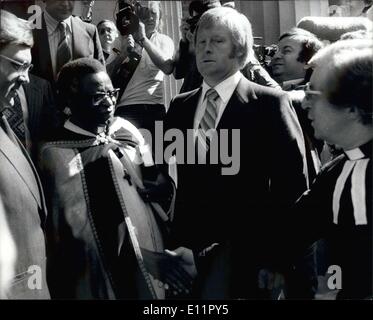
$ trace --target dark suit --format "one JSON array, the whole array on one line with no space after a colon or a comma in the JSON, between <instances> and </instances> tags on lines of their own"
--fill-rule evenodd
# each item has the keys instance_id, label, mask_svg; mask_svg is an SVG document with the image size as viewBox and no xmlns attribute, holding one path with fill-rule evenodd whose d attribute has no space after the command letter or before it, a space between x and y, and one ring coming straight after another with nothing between
<instances>
[{"instance_id":1,"label":"dark suit","mask_svg":"<svg viewBox=\"0 0 373 320\"><path fill-rule=\"evenodd\" d=\"M45 241L42 226L44 222L46 214L44 199L40 182L35 169L25 149L21 150L17 142L14 143L0 126L0 194L4 204L4 209L6 216L17 250L17 257L15 269L15 283L11 287L8 297L11 299L49 299L49 293L46 282L46 266ZM31 275L27 272L30 267L37 268L37 273ZM34 288L33 284L39 285L39 280L32 278L33 276L37 277L41 276L40 281L41 288Z\"/></svg>"},{"instance_id":2,"label":"dark suit","mask_svg":"<svg viewBox=\"0 0 373 320\"><path fill-rule=\"evenodd\" d=\"M222 163L205 165L178 165L178 186L176 199L175 216L172 233L173 246L183 246L193 249L195 256L213 243L221 243L204 257L197 258L197 268L200 274L215 274L218 278L212 279L210 283L201 284L203 288L199 297L208 298L217 298L258 297L256 286L258 269L270 262L272 243L277 240L271 238L272 217L287 213L283 210L293 203L307 187L306 165L304 155L304 143L300 126L287 96L279 91L255 84L242 77L228 104L216 129L240 129L240 171L235 175L221 175ZM178 127L185 135L187 129L193 128L193 121L202 89L196 90L179 95L172 100L165 122L165 130ZM215 267L206 263L212 259L216 261ZM222 270L216 270L218 264Z\"/></svg>"},{"instance_id":3,"label":"dark suit","mask_svg":"<svg viewBox=\"0 0 373 320\"><path fill-rule=\"evenodd\" d=\"M104 64L105 62L96 26L94 25L83 22L79 17L71 17L72 37L72 59L76 59L86 57L92 57ZM47 27L47 26L43 15L42 22L42 29L34 29L34 38L35 44L32 50L32 62L34 65L32 73L49 81L53 84L55 82L53 74L52 61L51 61Z\"/></svg>"},{"instance_id":4,"label":"dark suit","mask_svg":"<svg viewBox=\"0 0 373 320\"><path fill-rule=\"evenodd\" d=\"M298 228L289 233L285 239L289 245L283 246L293 249L295 253L300 253L305 248L318 239L324 239L324 244L326 269L333 265L339 266L342 273L341 283L342 285L337 297L339 299L372 299L373 295L373 210L372 148L373 141L368 142L358 147L363 156L357 160L353 160L345 153L339 156L324 166L309 190L297 202L290 218L297 223ZM356 163L354 169L349 172L342 181L340 199L337 203L339 204L339 209L335 210L334 203L338 182L345 173L345 167L347 163ZM353 199L357 193L360 197L357 206ZM354 180L354 175L363 174L361 179ZM365 166L357 168L361 162L365 162ZM360 222L356 219L360 216Z\"/></svg>"},{"instance_id":5,"label":"dark suit","mask_svg":"<svg viewBox=\"0 0 373 320\"><path fill-rule=\"evenodd\" d=\"M36 76L30 74L30 82L23 84L28 108L28 118L27 125L30 135L31 144L30 153L34 161L36 158L38 145L43 141L48 140L51 133L58 125L58 118L57 109L55 105L51 86L49 82Z\"/></svg>"}]
</instances>

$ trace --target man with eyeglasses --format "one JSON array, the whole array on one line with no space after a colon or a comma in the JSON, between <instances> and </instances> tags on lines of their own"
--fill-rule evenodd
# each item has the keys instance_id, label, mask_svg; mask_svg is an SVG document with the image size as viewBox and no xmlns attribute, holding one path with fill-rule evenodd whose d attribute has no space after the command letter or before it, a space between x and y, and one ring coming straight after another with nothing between
<instances>
[{"instance_id":1,"label":"man with eyeglasses","mask_svg":"<svg viewBox=\"0 0 373 320\"><path fill-rule=\"evenodd\" d=\"M290 247L301 250L321 238L325 239L329 260L328 267L334 266L332 277L333 281L329 279L329 289L334 289L338 292L337 299L373 299L373 215L372 162L373 122L372 109L373 41L365 40L347 40L339 41L321 50L308 62L314 69L309 86L305 89L306 98L303 105L308 111L308 116L315 131L315 137L340 147L344 152L325 166L309 190L299 200L291 217L292 224L299 226L287 235Z\"/></svg>"},{"instance_id":2,"label":"man with eyeglasses","mask_svg":"<svg viewBox=\"0 0 373 320\"><path fill-rule=\"evenodd\" d=\"M13 92L11 101L13 108L7 108L3 112L17 137L30 155L33 161L37 162L37 154L40 144L47 139L59 122L59 115L55 107L53 94L51 86L49 82L43 79L28 73L33 67L32 63L18 61L4 55L0 55L0 60L6 60L19 75L15 84L11 92Z\"/></svg>"},{"instance_id":3,"label":"man with eyeglasses","mask_svg":"<svg viewBox=\"0 0 373 320\"><path fill-rule=\"evenodd\" d=\"M54 140L44 146L41 153L43 175L50 209L47 234L49 242L48 261L48 278L52 298L87 299L141 299L164 298L164 288L147 273L145 253L154 254L163 252L163 236L161 227L168 218L167 214L173 189L170 179L161 176L154 165L150 149L139 131L128 121L113 116L119 89L114 89L104 66L94 59L82 58L68 63L61 70L57 82L59 101L71 110L71 116L56 133ZM148 191L147 179L159 182L156 195Z\"/></svg>"},{"instance_id":4,"label":"man with eyeglasses","mask_svg":"<svg viewBox=\"0 0 373 320\"><path fill-rule=\"evenodd\" d=\"M2 199L6 218L18 252L15 266L14 275L10 288L6 293L6 297L12 299L49 299L49 293L46 281L46 258L44 233L43 229L46 215L46 208L41 184L33 163L13 128L21 130L22 126L15 126L22 123L22 118L18 118L18 123L11 126L8 121L17 116L14 102L22 85L30 80L27 73L31 66L31 54L30 50L33 44L32 31L27 22L6 11L0 10L0 109L1 113L0 124L0 195ZM36 270L34 274L30 270Z\"/></svg>"}]
</instances>

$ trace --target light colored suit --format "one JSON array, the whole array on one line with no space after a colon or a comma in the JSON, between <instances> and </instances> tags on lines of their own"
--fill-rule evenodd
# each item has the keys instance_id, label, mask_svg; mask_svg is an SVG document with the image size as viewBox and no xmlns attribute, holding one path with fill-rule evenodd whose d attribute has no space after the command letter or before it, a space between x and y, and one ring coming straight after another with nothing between
<instances>
[{"instance_id":1,"label":"light colored suit","mask_svg":"<svg viewBox=\"0 0 373 320\"><path fill-rule=\"evenodd\" d=\"M15 278L8 294L8 298L13 299L49 299L49 291L46 282L46 262L45 241L43 227L46 215L46 208L42 188L36 171L25 149L19 146L18 141L13 141L4 130L0 126L0 195L3 201L7 221L17 248L17 259L15 267ZM1 125L5 128L3 125L3 119L0 119Z\"/></svg>"}]
</instances>

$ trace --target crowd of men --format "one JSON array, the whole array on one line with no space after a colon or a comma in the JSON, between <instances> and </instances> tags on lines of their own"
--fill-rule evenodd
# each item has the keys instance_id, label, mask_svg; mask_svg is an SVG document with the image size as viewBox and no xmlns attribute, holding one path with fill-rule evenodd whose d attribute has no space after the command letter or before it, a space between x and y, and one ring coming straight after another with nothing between
<instances>
[{"instance_id":1,"label":"crowd of men","mask_svg":"<svg viewBox=\"0 0 373 320\"><path fill-rule=\"evenodd\" d=\"M1 9L0 55L0 298L23 299L314 299L328 266L338 266L336 293L338 299L373 299L372 142L373 138L372 89L373 44L370 30L351 33L331 44L325 44L308 31L295 27L280 36L276 52L268 66L261 65L253 49L252 27L247 17L229 5L223 7L219 1L193 1L190 8L190 18L182 26L184 34L176 50L171 39L160 32L161 8L159 1L147 1L148 16L133 34L122 35L111 20L103 20L96 26L73 16L74 1L46 0L41 29L32 29L29 22ZM163 94L163 77L170 75L185 79L182 92L174 97L166 111ZM124 70L135 56L134 70ZM156 135L160 125L165 134ZM116 39L122 45L115 50Z\"/></svg>"}]
</instances>

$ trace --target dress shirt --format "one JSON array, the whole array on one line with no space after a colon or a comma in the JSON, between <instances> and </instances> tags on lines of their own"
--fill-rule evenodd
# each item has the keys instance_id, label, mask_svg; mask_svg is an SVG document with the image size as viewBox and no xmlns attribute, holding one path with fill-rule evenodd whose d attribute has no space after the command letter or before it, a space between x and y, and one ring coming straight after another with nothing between
<instances>
[{"instance_id":1,"label":"dress shirt","mask_svg":"<svg viewBox=\"0 0 373 320\"><path fill-rule=\"evenodd\" d=\"M217 105L218 109L217 116L215 124L215 128L217 127L224 111L240 80L242 76L241 72L239 70L238 72L219 83L217 86L213 87L219 95L219 97L217 100ZM194 119L193 129L197 130L202 119L206 108L206 101L207 101L205 96L207 91L211 88L205 81L203 81L202 88L202 93L199 99L198 105ZM196 138L196 130L194 134Z\"/></svg>"},{"instance_id":2,"label":"dress shirt","mask_svg":"<svg viewBox=\"0 0 373 320\"><path fill-rule=\"evenodd\" d=\"M60 34L58 26L59 22L49 15L45 9L44 14L45 20L47 28L49 44L51 58L54 78L56 78L57 51L60 39ZM72 50L72 35L71 16L63 21L67 26L66 30L67 34L67 40L69 44L70 50Z\"/></svg>"}]
</instances>

